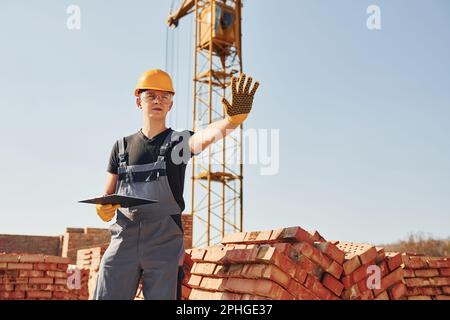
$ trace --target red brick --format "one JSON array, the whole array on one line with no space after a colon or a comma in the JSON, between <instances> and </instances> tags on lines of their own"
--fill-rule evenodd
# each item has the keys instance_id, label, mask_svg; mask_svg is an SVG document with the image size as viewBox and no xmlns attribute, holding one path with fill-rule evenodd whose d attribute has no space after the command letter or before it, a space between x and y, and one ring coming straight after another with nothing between
<instances>
[{"instance_id":1,"label":"red brick","mask_svg":"<svg viewBox=\"0 0 450 320\"><path fill-rule=\"evenodd\" d=\"M0 300L4 300L2 299L9 300L14 300L25 299L25 292L15 291L0 291Z\"/></svg>"},{"instance_id":2,"label":"red brick","mask_svg":"<svg viewBox=\"0 0 450 320\"><path fill-rule=\"evenodd\" d=\"M324 242L326 241L324 237L316 230L309 230L308 232L312 235L314 243L315 242Z\"/></svg>"},{"instance_id":3,"label":"red brick","mask_svg":"<svg viewBox=\"0 0 450 320\"><path fill-rule=\"evenodd\" d=\"M56 267L56 271L62 271L66 272L68 268L68 264L64 264L58 263Z\"/></svg>"},{"instance_id":4,"label":"red brick","mask_svg":"<svg viewBox=\"0 0 450 320\"><path fill-rule=\"evenodd\" d=\"M9 276L5 276L7 277L3 277L2 282L4 284L23 284L28 283L28 278L26 277L21 277Z\"/></svg>"},{"instance_id":5,"label":"red brick","mask_svg":"<svg viewBox=\"0 0 450 320\"><path fill-rule=\"evenodd\" d=\"M41 278L30 278L29 280L29 284L52 284L54 283L54 279L53 278L43 277Z\"/></svg>"},{"instance_id":6,"label":"red brick","mask_svg":"<svg viewBox=\"0 0 450 320\"><path fill-rule=\"evenodd\" d=\"M330 258L337 262L338 264L343 265L343 264L345 260L345 253L336 246L330 242L317 242L313 245L317 248L323 253Z\"/></svg>"},{"instance_id":7,"label":"red brick","mask_svg":"<svg viewBox=\"0 0 450 320\"><path fill-rule=\"evenodd\" d=\"M222 248L210 248L202 255L200 251L200 253L198 257L202 256L202 259L198 259L196 255L193 261L198 262L208 262L221 263L225 262L225 256L227 252L227 250L234 250L231 248L226 248L228 249Z\"/></svg>"},{"instance_id":8,"label":"red brick","mask_svg":"<svg viewBox=\"0 0 450 320\"><path fill-rule=\"evenodd\" d=\"M323 278L322 283L325 287L332 291L335 295L340 296L344 288L343 284L338 280L331 275L327 273L326 273Z\"/></svg>"},{"instance_id":9,"label":"red brick","mask_svg":"<svg viewBox=\"0 0 450 320\"><path fill-rule=\"evenodd\" d=\"M450 259L448 258L431 258L426 262L428 262L428 266L431 268L450 268Z\"/></svg>"},{"instance_id":10,"label":"red brick","mask_svg":"<svg viewBox=\"0 0 450 320\"><path fill-rule=\"evenodd\" d=\"M21 263L41 263L45 262L45 255L43 254L24 254L19 257Z\"/></svg>"},{"instance_id":11,"label":"red brick","mask_svg":"<svg viewBox=\"0 0 450 320\"><path fill-rule=\"evenodd\" d=\"M340 265L335 261L333 261L329 268L325 269L325 271L326 271L334 276L334 277L339 278L340 278L343 272L343 267Z\"/></svg>"},{"instance_id":12,"label":"red brick","mask_svg":"<svg viewBox=\"0 0 450 320\"><path fill-rule=\"evenodd\" d=\"M403 269L404 271L404 278L414 278L416 277L414 271L414 269L412 269L406 268L408 269Z\"/></svg>"},{"instance_id":13,"label":"red brick","mask_svg":"<svg viewBox=\"0 0 450 320\"><path fill-rule=\"evenodd\" d=\"M7 262L0 262L0 269L6 269L7 267Z\"/></svg>"},{"instance_id":14,"label":"red brick","mask_svg":"<svg viewBox=\"0 0 450 320\"><path fill-rule=\"evenodd\" d=\"M388 293L385 291L384 291L381 293L377 296L376 296L374 300L390 300Z\"/></svg>"},{"instance_id":15,"label":"red brick","mask_svg":"<svg viewBox=\"0 0 450 320\"><path fill-rule=\"evenodd\" d=\"M259 262L274 264L292 277L294 277L296 269L296 264L290 259L284 255L279 252L276 248L267 246L261 246L258 252L256 260Z\"/></svg>"},{"instance_id":16,"label":"red brick","mask_svg":"<svg viewBox=\"0 0 450 320\"><path fill-rule=\"evenodd\" d=\"M391 271L388 266L388 264L386 260L382 261L382 262L378 264L378 268L379 267L381 272L381 276L383 277L390 273Z\"/></svg>"},{"instance_id":17,"label":"red brick","mask_svg":"<svg viewBox=\"0 0 450 320\"><path fill-rule=\"evenodd\" d=\"M298 266L297 265L295 276L294 274L294 279L301 284L305 284L304 283L306 279L308 274L305 270Z\"/></svg>"},{"instance_id":18,"label":"red brick","mask_svg":"<svg viewBox=\"0 0 450 320\"><path fill-rule=\"evenodd\" d=\"M5 262L18 263L19 261L19 257L21 257L17 254L12 254L0 253L0 262Z\"/></svg>"},{"instance_id":19,"label":"red brick","mask_svg":"<svg viewBox=\"0 0 450 320\"><path fill-rule=\"evenodd\" d=\"M361 266L353 272L349 277L353 280L349 283L356 283L360 281L369 277L373 273L370 268L375 265L375 261L373 261L373 263L366 264ZM381 276L388 274L388 270L386 270L387 266L381 263L378 267L380 268ZM347 283L347 278L345 282Z\"/></svg>"},{"instance_id":20,"label":"red brick","mask_svg":"<svg viewBox=\"0 0 450 320\"><path fill-rule=\"evenodd\" d=\"M433 277L435 278L430 278L430 284L433 286L449 286L450 284L450 278L446 277Z\"/></svg>"},{"instance_id":21,"label":"red brick","mask_svg":"<svg viewBox=\"0 0 450 320\"><path fill-rule=\"evenodd\" d=\"M378 255L375 247L367 244L357 243L345 242L341 242L336 246L347 254L345 256L346 260L350 260L355 257L358 257L361 265L369 263L376 260ZM352 273L350 272L345 274Z\"/></svg>"},{"instance_id":22,"label":"red brick","mask_svg":"<svg viewBox=\"0 0 450 320\"><path fill-rule=\"evenodd\" d=\"M55 278L54 280L54 284L57 285L66 285L67 287L67 279L59 278Z\"/></svg>"},{"instance_id":23,"label":"red brick","mask_svg":"<svg viewBox=\"0 0 450 320\"><path fill-rule=\"evenodd\" d=\"M57 271L46 271L46 276L56 278L63 278L67 279L67 272Z\"/></svg>"},{"instance_id":24,"label":"red brick","mask_svg":"<svg viewBox=\"0 0 450 320\"><path fill-rule=\"evenodd\" d=\"M293 298L291 294L290 294L278 284L269 280L264 279L256 280L252 279L248 279L228 278L225 283L225 290L238 293L245 293L263 296L277 300L292 300Z\"/></svg>"},{"instance_id":25,"label":"red brick","mask_svg":"<svg viewBox=\"0 0 450 320\"><path fill-rule=\"evenodd\" d=\"M444 294L450 295L450 286L446 286L442 287L442 290Z\"/></svg>"},{"instance_id":26,"label":"red brick","mask_svg":"<svg viewBox=\"0 0 450 320\"><path fill-rule=\"evenodd\" d=\"M46 291L27 291L26 297L28 298L26 299L32 299L36 298L43 299L51 299L52 297L52 292Z\"/></svg>"},{"instance_id":27,"label":"red brick","mask_svg":"<svg viewBox=\"0 0 450 320\"><path fill-rule=\"evenodd\" d=\"M320 300L320 298L316 296L313 292L306 288L305 287L294 280L291 280L289 285L288 290L294 297L295 298L299 300Z\"/></svg>"},{"instance_id":28,"label":"red brick","mask_svg":"<svg viewBox=\"0 0 450 320\"><path fill-rule=\"evenodd\" d=\"M422 288L418 288L420 292L419 296L420 295L431 295L429 296L435 295L439 295L443 293L443 291L438 287L420 287Z\"/></svg>"},{"instance_id":29,"label":"red brick","mask_svg":"<svg viewBox=\"0 0 450 320\"><path fill-rule=\"evenodd\" d=\"M240 277L244 264L228 264L224 265L217 265L217 266L214 271L214 276L219 277Z\"/></svg>"},{"instance_id":30,"label":"red brick","mask_svg":"<svg viewBox=\"0 0 450 320\"><path fill-rule=\"evenodd\" d=\"M432 277L439 276L439 270L437 269L415 269L414 272L416 277Z\"/></svg>"},{"instance_id":31,"label":"red brick","mask_svg":"<svg viewBox=\"0 0 450 320\"><path fill-rule=\"evenodd\" d=\"M241 295L237 294L234 294L232 295L241 296L240 299L241 300L270 300L269 298L255 295L245 294ZM231 299L225 299L228 300L233 300Z\"/></svg>"},{"instance_id":32,"label":"red brick","mask_svg":"<svg viewBox=\"0 0 450 320\"><path fill-rule=\"evenodd\" d=\"M219 300L222 298L223 294L222 292L213 292L197 289L192 289L189 296L189 300Z\"/></svg>"},{"instance_id":33,"label":"red brick","mask_svg":"<svg viewBox=\"0 0 450 320\"><path fill-rule=\"evenodd\" d=\"M377 253L376 264L378 264L384 260L385 260L386 256L386 252L385 252L384 248L380 247L376 247Z\"/></svg>"},{"instance_id":34,"label":"red brick","mask_svg":"<svg viewBox=\"0 0 450 320\"><path fill-rule=\"evenodd\" d=\"M314 243L314 239L312 235L307 231L300 227L296 226L297 227L292 227L284 228L282 232L280 233L276 239L285 242L306 242L312 245Z\"/></svg>"},{"instance_id":35,"label":"red brick","mask_svg":"<svg viewBox=\"0 0 450 320\"><path fill-rule=\"evenodd\" d=\"M402 254L398 252L387 252L386 254L388 266L390 271L393 271L402 265L403 260L402 259Z\"/></svg>"},{"instance_id":36,"label":"red brick","mask_svg":"<svg viewBox=\"0 0 450 320\"><path fill-rule=\"evenodd\" d=\"M390 299L394 300L398 300L403 297L405 296L407 289L405 285L401 282L399 283L398 283L388 290L390 298Z\"/></svg>"},{"instance_id":37,"label":"red brick","mask_svg":"<svg viewBox=\"0 0 450 320\"><path fill-rule=\"evenodd\" d=\"M0 285L0 291L14 291L14 285L8 284L3 284L5 285Z\"/></svg>"},{"instance_id":38,"label":"red brick","mask_svg":"<svg viewBox=\"0 0 450 320\"><path fill-rule=\"evenodd\" d=\"M370 300L374 299L375 296L372 290L368 289L367 283L368 279L364 279L354 284L350 289L346 290L343 291L342 296L344 299L351 300Z\"/></svg>"},{"instance_id":39,"label":"red brick","mask_svg":"<svg viewBox=\"0 0 450 320\"><path fill-rule=\"evenodd\" d=\"M427 260L425 257L414 257L404 254L402 255L403 261L403 262L406 268L419 269L427 268L428 267Z\"/></svg>"},{"instance_id":40,"label":"red brick","mask_svg":"<svg viewBox=\"0 0 450 320\"><path fill-rule=\"evenodd\" d=\"M276 248L279 252L285 255L295 262L297 263L299 260L300 255L298 251L294 249L292 245L290 243L286 243L280 242L281 243L276 243L272 244L272 247Z\"/></svg>"},{"instance_id":41,"label":"red brick","mask_svg":"<svg viewBox=\"0 0 450 320\"><path fill-rule=\"evenodd\" d=\"M201 276L195 275L191 275L191 276L188 282L189 287L195 288L199 288L203 277Z\"/></svg>"},{"instance_id":42,"label":"red brick","mask_svg":"<svg viewBox=\"0 0 450 320\"><path fill-rule=\"evenodd\" d=\"M427 278L406 278L404 280L408 288L409 287L421 287L430 286L430 280Z\"/></svg>"},{"instance_id":43,"label":"red brick","mask_svg":"<svg viewBox=\"0 0 450 320\"><path fill-rule=\"evenodd\" d=\"M343 265L344 274L346 275L350 275L351 274L362 265L357 255L345 261Z\"/></svg>"},{"instance_id":44,"label":"red brick","mask_svg":"<svg viewBox=\"0 0 450 320\"><path fill-rule=\"evenodd\" d=\"M34 264L33 265L33 269L36 270L40 270L44 271L51 270L57 271L58 269L58 265L53 263L36 263Z\"/></svg>"},{"instance_id":45,"label":"red brick","mask_svg":"<svg viewBox=\"0 0 450 320\"><path fill-rule=\"evenodd\" d=\"M182 288L182 295L181 293L182 300L187 300L189 297L191 290L192 289L183 285Z\"/></svg>"},{"instance_id":46,"label":"red brick","mask_svg":"<svg viewBox=\"0 0 450 320\"><path fill-rule=\"evenodd\" d=\"M355 284L355 282L352 275L348 275L341 278L341 282L346 290L351 289L349 288Z\"/></svg>"},{"instance_id":47,"label":"red brick","mask_svg":"<svg viewBox=\"0 0 450 320\"><path fill-rule=\"evenodd\" d=\"M22 277L42 277L44 276L44 272L43 271L29 270L20 270L19 276Z\"/></svg>"},{"instance_id":48,"label":"red brick","mask_svg":"<svg viewBox=\"0 0 450 320\"><path fill-rule=\"evenodd\" d=\"M363 284L364 280L362 281L361 281L357 284L353 285L349 290L344 290L342 294L342 297L347 300L370 300L374 299L374 294L373 296L372 290L361 291L359 287Z\"/></svg>"},{"instance_id":49,"label":"red brick","mask_svg":"<svg viewBox=\"0 0 450 320\"><path fill-rule=\"evenodd\" d=\"M256 241L261 242L265 242L269 241L272 234L272 230L268 230L270 231L261 231L258 235L256 239Z\"/></svg>"},{"instance_id":50,"label":"red brick","mask_svg":"<svg viewBox=\"0 0 450 320\"><path fill-rule=\"evenodd\" d=\"M217 278L203 277L201 281L200 287L203 289L207 290L218 291L222 291L226 288L224 286L226 279L227 278Z\"/></svg>"},{"instance_id":51,"label":"red brick","mask_svg":"<svg viewBox=\"0 0 450 320\"><path fill-rule=\"evenodd\" d=\"M221 242L222 244L233 243L243 243L245 238L246 234L245 232L236 232L238 233L233 233L225 235L222 240Z\"/></svg>"},{"instance_id":52,"label":"red brick","mask_svg":"<svg viewBox=\"0 0 450 320\"><path fill-rule=\"evenodd\" d=\"M70 258L55 256L47 255L49 256L45 256L45 261L43 262L48 263L65 264L69 264L71 263L71 259Z\"/></svg>"},{"instance_id":53,"label":"red brick","mask_svg":"<svg viewBox=\"0 0 450 320\"><path fill-rule=\"evenodd\" d=\"M303 243L297 243L293 245L294 249L295 249L300 253L306 256L325 270L327 270L331 265L333 261L333 260L329 258L312 245L306 242L301 242Z\"/></svg>"},{"instance_id":54,"label":"red brick","mask_svg":"<svg viewBox=\"0 0 450 320\"><path fill-rule=\"evenodd\" d=\"M450 300L450 296L444 295L438 295L433 298L436 300Z\"/></svg>"},{"instance_id":55,"label":"red brick","mask_svg":"<svg viewBox=\"0 0 450 320\"><path fill-rule=\"evenodd\" d=\"M216 268L216 264L212 263L194 263L193 268L192 266L191 272L192 274L203 275L213 275L214 273L214 269Z\"/></svg>"},{"instance_id":56,"label":"red brick","mask_svg":"<svg viewBox=\"0 0 450 320\"><path fill-rule=\"evenodd\" d=\"M450 277L450 268L441 268L443 269L439 269L440 275L443 276Z\"/></svg>"},{"instance_id":57,"label":"red brick","mask_svg":"<svg viewBox=\"0 0 450 320\"><path fill-rule=\"evenodd\" d=\"M273 229L269 241L271 243L276 243L282 241L278 239L283 232L284 229Z\"/></svg>"},{"instance_id":58,"label":"red brick","mask_svg":"<svg viewBox=\"0 0 450 320\"><path fill-rule=\"evenodd\" d=\"M403 270L402 268L398 268L386 276L381 279L381 288L379 289L375 289L374 292L375 296L376 296L383 291L384 291L393 285L403 280Z\"/></svg>"},{"instance_id":59,"label":"red brick","mask_svg":"<svg viewBox=\"0 0 450 320\"><path fill-rule=\"evenodd\" d=\"M367 290L367 291L362 292L360 297L358 298L361 300L372 300L374 299L374 295L372 291L371 290Z\"/></svg>"},{"instance_id":60,"label":"red brick","mask_svg":"<svg viewBox=\"0 0 450 320\"><path fill-rule=\"evenodd\" d=\"M15 288L16 291L39 291L41 285L37 284L18 284L20 285L16 285Z\"/></svg>"},{"instance_id":61,"label":"red brick","mask_svg":"<svg viewBox=\"0 0 450 320\"><path fill-rule=\"evenodd\" d=\"M44 290L50 290L56 292L70 292L70 291L66 285L51 285L45 284L47 285L41 285L41 289Z\"/></svg>"},{"instance_id":62,"label":"red brick","mask_svg":"<svg viewBox=\"0 0 450 320\"><path fill-rule=\"evenodd\" d=\"M239 249L227 250L225 254L224 261L224 262L229 263L247 263L254 262L258 254L259 248L255 247L251 249Z\"/></svg>"},{"instance_id":63,"label":"red brick","mask_svg":"<svg viewBox=\"0 0 450 320\"><path fill-rule=\"evenodd\" d=\"M431 300L433 299L429 296L410 296L406 299L411 300Z\"/></svg>"},{"instance_id":64,"label":"red brick","mask_svg":"<svg viewBox=\"0 0 450 320\"><path fill-rule=\"evenodd\" d=\"M289 275L288 275L275 265L259 264L248 264L250 265L245 265L241 273L242 277L247 278L261 279L266 279L271 280L277 283L287 289L290 279Z\"/></svg>"},{"instance_id":65,"label":"red brick","mask_svg":"<svg viewBox=\"0 0 450 320\"><path fill-rule=\"evenodd\" d=\"M192 261L197 262L202 262L204 258L207 251L204 249L203 249L196 248L192 250L191 259Z\"/></svg>"},{"instance_id":66,"label":"red brick","mask_svg":"<svg viewBox=\"0 0 450 320\"><path fill-rule=\"evenodd\" d=\"M69 300L71 298L71 294L70 294L66 292L53 292L53 293L52 299L61 300Z\"/></svg>"},{"instance_id":67,"label":"red brick","mask_svg":"<svg viewBox=\"0 0 450 320\"><path fill-rule=\"evenodd\" d=\"M323 275L324 271L320 266L310 260L308 257L301 255L298 262L298 266L304 270L309 274L314 275L317 279L321 279L322 275Z\"/></svg>"},{"instance_id":68,"label":"red brick","mask_svg":"<svg viewBox=\"0 0 450 320\"><path fill-rule=\"evenodd\" d=\"M30 270L34 267L33 266L32 264L24 263L8 263L8 264L7 268L11 270Z\"/></svg>"},{"instance_id":69,"label":"red brick","mask_svg":"<svg viewBox=\"0 0 450 320\"><path fill-rule=\"evenodd\" d=\"M270 242L270 238L272 234L272 230L268 230L270 231L259 231L247 232L245 236L243 241L247 244L263 244L268 243Z\"/></svg>"},{"instance_id":70,"label":"red brick","mask_svg":"<svg viewBox=\"0 0 450 320\"><path fill-rule=\"evenodd\" d=\"M315 295L324 300L330 300L332 296L333 295L331 291L326 288L316 279L314 277L308 276L305 282L305 287L314 293Z\"/></svg>"},{"instance_id":71,"label":"red brick","mask_svg":"<svg viewBox=\"0 0 450 320\"><path fill-rule=\"evenodd\" d=\"M247 232L244 237L244 240L242 240L246 243L253 243L259 235L260 231L254 231L252 232Z\"/></svg>"}]
</instances>

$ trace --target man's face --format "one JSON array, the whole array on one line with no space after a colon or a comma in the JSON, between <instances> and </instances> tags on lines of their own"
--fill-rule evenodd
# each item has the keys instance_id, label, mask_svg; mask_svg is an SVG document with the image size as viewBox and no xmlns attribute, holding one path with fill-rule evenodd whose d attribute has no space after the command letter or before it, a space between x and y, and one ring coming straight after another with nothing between
<instances>
[{"instance_id":1,"label":"man's face","mask_svg":"<svg viewBox=\"0 0 450 320\"><path fill-rule=\"evenodd\" d=\"M136 103L138 108L142 109L145 115L153 119L164 120L167 114L170 110L173 104L172 97L172 93L164 91L160 91L148 89L140 93L139 97L136 98Z\"/></svg>"}]
</instances>

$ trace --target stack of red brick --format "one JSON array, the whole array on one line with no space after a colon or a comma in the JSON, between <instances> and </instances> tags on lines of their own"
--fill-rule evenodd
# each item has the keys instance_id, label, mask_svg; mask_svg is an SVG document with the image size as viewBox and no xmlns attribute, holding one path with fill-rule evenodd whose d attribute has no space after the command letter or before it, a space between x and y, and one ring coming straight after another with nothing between
<instances>
[{"instance_id":1,"label":"stack of red brick","mask_svg":"<svg viewBox=\"0 0 450 320\"><path fill-rule=\"evenodd\" d=\"M318 232L308 232L299 227L292 227L283 229L257 232L237 233L226 236L223 240L221 246L188 250L194 263L188 285L192 289L188 299L274 299L278 300L309 299L316 299L339 300L344 286L339 280L342 274L345 254L330 242L325 241Z\"/></svg>"},{"instance_id":2,"label":"stack of red brick","mask_svg":"<svg viewBox=\"0 0 450 320\"><path fill-rule=\"evenodd\" d=\"M189 299L289 299L312 300L317 299L332 300L336 299L363 300L397 300L406 299L407 293L411 291L405 284L404 269L404 259L401 253L386 252L381 248L366 244L332 241L327 241L317 232L308 232L298 226L284 229L231 234L224 238L221 245L211 247L186 250L194 263L186 280L186 293L190 288ZM441 269L429 272L429 281L440 287L432 297L443 299L443 295L448 293L449 277L446 259L434 260L433 268L429 263L427 268ZM423 270L419 275L425 275Z\"/></svg>"},{"instance_id":3,"label":"stack of red brick","mask_svg":"<svg viewBox=\"0 0 450 320\"><path fill-rule=\"evenodd\" d=\"M407 288L406 295L408 300L450 300L450 258L440 258L403 254L402 258L404 266L404 275Z\"/></svg>"},{"instance_id":4,"label":"stack of red brick","mask_svg":"<svg viewBox=\"0 0 450 320\"><path fill-rule=\"evenodd\" d=\"M71 290L68 286L68 276L71 275L67 271L69 265L70 259L56 256L52 256L40 254L22 254L12 253L6 254L0 254L0 300L5 299L13 300L24 299L66 299L77 300L87 298L87 293L82 284L79 288ZM81 272L81 282L86 279L85 275Z\"/></svg>"},{"instance_id":5,"label":"stack of red brick","mask_svg":"<svg viewBox=\"0 0 450 320\"><path fill-rule=\"evenodd\" d=\"M386 253L383 248L375 247L367 244L363 244L346 242L336 242L337 247L341 250L345 252L345 261L343 265L344 272L341 281L344 286L342 297L347 300L396 300L400 299L404 296L406 289L403 280L403 270L401 266L402 262L400 253Z\"/></svg>"},{"instance_id":6,"label":"stack of red brick","mask_svg":"<svg viewBox=\"0 0 450 320\"><path fill-rule=\"evenodd\" d=\"M184 258L183 271L184 269L184 278L182 284L182 288L181 299L184 300L188 300L191 292L191 288L189 287L188 282L191 276L190 272L194 263L191 258L191 255L187 252L186 252ZM190 249L186 251L190 252Z\"/></svg>"},{"instance_id":7,"label":"stack of red brick","mask_svg":"<svg viewBox=\"0 0 450 320\"><path fill-rule=\"evenodd\" d=\"M77 251L77 267L88 273L88 280L87 282L88 298L92 300L100 265L101 259L108 246L104 244L104 246L89 248L85 249L81 249Z\"/></svg>"}]
</instances>

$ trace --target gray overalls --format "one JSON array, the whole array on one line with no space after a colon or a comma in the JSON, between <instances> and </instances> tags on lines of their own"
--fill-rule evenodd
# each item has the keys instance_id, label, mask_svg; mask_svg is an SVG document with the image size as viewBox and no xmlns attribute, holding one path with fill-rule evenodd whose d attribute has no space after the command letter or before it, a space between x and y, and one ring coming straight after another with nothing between
<instances>
[{"instance_id":1,"label":"gray overalls","mask_svg":"<svg viewBox=\"0 0 450 320\"><path fill-rule=\"evenodd\" d=\"M139 165L127 165L127 155L124 149L124 139L119 139L119 155L120 165L118 169L118 182L116 188L116 194L159 200L157 203L127 208L117 209L116 222L110 227L111 235L111 241L101 261L99 273L94 294L94 300L131 300L135 297L141 275L143 279L143 292L145 299L172 300L177 299L177 277L184 258L183 232L171 215L181 215L180 207L174 197L168 182L166 171L166 157L170 156L169 149L180 137L179 133L172 131L166 138L160 149L158 158L156 162Z\"/></svg>"}]
</instances>

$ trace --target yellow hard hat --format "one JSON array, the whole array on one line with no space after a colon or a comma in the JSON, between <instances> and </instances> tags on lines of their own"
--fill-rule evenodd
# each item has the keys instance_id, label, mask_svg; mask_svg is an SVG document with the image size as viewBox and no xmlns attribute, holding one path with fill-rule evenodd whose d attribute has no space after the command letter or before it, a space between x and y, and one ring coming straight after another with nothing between
<instances>
[{"instance_id":1,"label":"yellow hard hat","mask_svg":"<svg viewBox=\"0 0 450 320\"><path fill-rule=\"evenodd\" d=\"M170 75L162 70L158 69L152 69L154 70L149 70L143 73L139 79L137 85L135 89L135 96L138 96L138 91L144 89L149 89L163 91L172 92L170 93L175 94L175 93Z\"/></svg>"}]
</instances>

